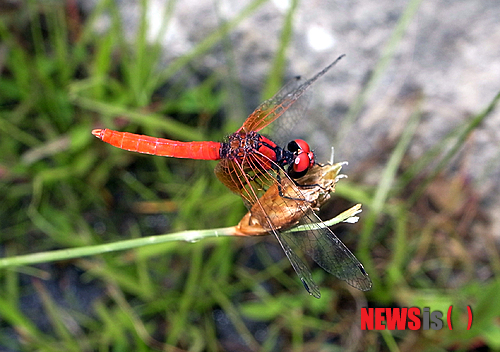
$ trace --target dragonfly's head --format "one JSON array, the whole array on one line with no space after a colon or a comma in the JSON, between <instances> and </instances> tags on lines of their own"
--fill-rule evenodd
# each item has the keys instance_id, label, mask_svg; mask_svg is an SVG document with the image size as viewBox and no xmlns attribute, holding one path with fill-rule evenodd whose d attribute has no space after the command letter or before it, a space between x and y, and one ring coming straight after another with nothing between
<instances>
[{"instance_id":1,"label":"dragonfly's head","mask_svg":"<svg viewBox=\"0 0 500 352\"><path fill-rule=\"evenodd\" d=\"M299 178L305 175L309 169L313 166L315 162L314 153L310 149L309 145L305 141L300 139L296 139L288 143L287 149L294 154L294 159L288 170L290 176L295 179Z\"/></svg>"}]
</instances>

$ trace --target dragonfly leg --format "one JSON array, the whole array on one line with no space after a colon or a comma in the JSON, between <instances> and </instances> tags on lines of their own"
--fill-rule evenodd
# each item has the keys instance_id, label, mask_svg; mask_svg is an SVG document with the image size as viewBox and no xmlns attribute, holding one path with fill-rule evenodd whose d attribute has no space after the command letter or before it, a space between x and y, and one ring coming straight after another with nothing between
<instances>
[{"instance_id":1,"label":"dragonfly leg","mask_svg":"<svg viewBox=\"0 0 500 352\"><path fill-rule=\"evenodd\" d=\"M311 201L310 201L304 198L300 198L292 197L285 195L282 190L281 181L281 177L279 173L277 173L277 177L276 178L278 182L277 184L280 197L291 200L306 202L313 203L315 202ZM306 188L311 188L315 186L315 185L305 185L303 186L299 184L294 180L290 178L290 179L297 187ZM321 188L324 188L319 185L316 185Z\"/></svg>"}]
</instances>

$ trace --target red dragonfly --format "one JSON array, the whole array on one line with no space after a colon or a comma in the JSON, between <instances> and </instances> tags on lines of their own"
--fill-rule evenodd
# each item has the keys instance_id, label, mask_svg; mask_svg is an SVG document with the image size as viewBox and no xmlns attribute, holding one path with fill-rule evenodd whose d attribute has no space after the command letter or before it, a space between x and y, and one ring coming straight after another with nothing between
<instances>
[{"instance_id":1,"label":"red dragonfly","mask_svg":"<svg viewBox=\"0 0 500 352\"><path fill-rule=\"evenodd\" d=\"M227 138L227 142L184 142L104 129L95 129L91 133L98 138L118 148L141 153L171 157L210 160L220 160L215 169L215 173L219 180L233 192L241 196L249 211L258 207L261 211L253 211L252 215L271 233L276 237L307 291L315 297L320 298L319 289L313 280L309 270L303 261L291 247L299 248L306 253L325 270L343 280L355 288L365 291L371 289L372 283L363 266L328 227L324 226L311 207L304 204L304 197L296 180L305 175L315 163L314 154L306 142L299 139L290 142L285 149L258 133L288 110L306 90L340 60L341 56L310 79L302 83L293 82L284 86L275 96L259 105L238 130ZM263 206L258 200L272 185L277 185L280 197L274 197L275 204ZM299 224L306 224L307 231L285 233L282 223L299 217ZM265 209L274 209L282 219L277 225L277 214L268 214ZM296 208L289 205L294 201L301 203ZM290 221L290 227L298 224ZM281 191L286 188L286 195Z\"/></svg>"}]
</instances>

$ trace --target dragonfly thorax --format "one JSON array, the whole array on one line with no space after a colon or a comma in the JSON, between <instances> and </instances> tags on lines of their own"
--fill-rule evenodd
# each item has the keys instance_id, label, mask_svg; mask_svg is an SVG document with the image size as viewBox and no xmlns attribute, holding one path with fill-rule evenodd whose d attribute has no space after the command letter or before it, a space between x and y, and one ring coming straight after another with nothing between
<instances>
[{"instance_id":1,"label":"dragonfly thorax","mask_svg":"<svg viewBox=\"0 0 500 352\"><path fill-rule=\"evenodd\" d=\"M227 142L223 143L220 152L221 159L227 159L236 161L239 163L243 163L248 156L258 151L260 147L260 135L255 132L247 132L240 131L229 136Z\"/></svg>"},{"instance_id":2,"label":"dragonfly thorax","mask_svg":"<svg viewBox=\"0 0 500 352\"><path fill-rule=\"evenodd\" d=\"M252 164L258 164L259 169L266 170L282 168L286 170L290 177L296 179L304 176L307 172L314 164L314 155L305 141L298 139L289 143L286 149L279 147L276 143L254 131L248 132L240 131L229 136L227 142L223 143L220 152L221 159L227 159L235 161L243 167L244 169Z\"/></svg>"}]
</instances>

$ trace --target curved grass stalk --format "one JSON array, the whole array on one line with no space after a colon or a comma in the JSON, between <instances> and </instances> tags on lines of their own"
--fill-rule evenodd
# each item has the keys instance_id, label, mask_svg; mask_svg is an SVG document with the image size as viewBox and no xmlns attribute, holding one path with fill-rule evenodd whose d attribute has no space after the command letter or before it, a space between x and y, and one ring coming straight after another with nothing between
<instances>
[{"instance_id":1,"label":"curved grass stalk","mask_svg":"<svg viewBox=\"0 0 500 352\"><path fill-rule=\"evenodd\" d=\"M183 231L172 234L157 235L126 240L105 244L86 246L74 248L42 252L5 258L0 258L0 268L15 267L35 264L47 262L64 260L124 250L132 249L149 245L178 241L195 242L206 238L228 236L237 236L236 226L231 227L202 230ZM361 210L361 204L358 204L329 220L324 222L325 226L331 226L343 222L357 222L357 215ZM289 232L303 231L305 225L286 230Z\"/></svg>"}]
</instances>

